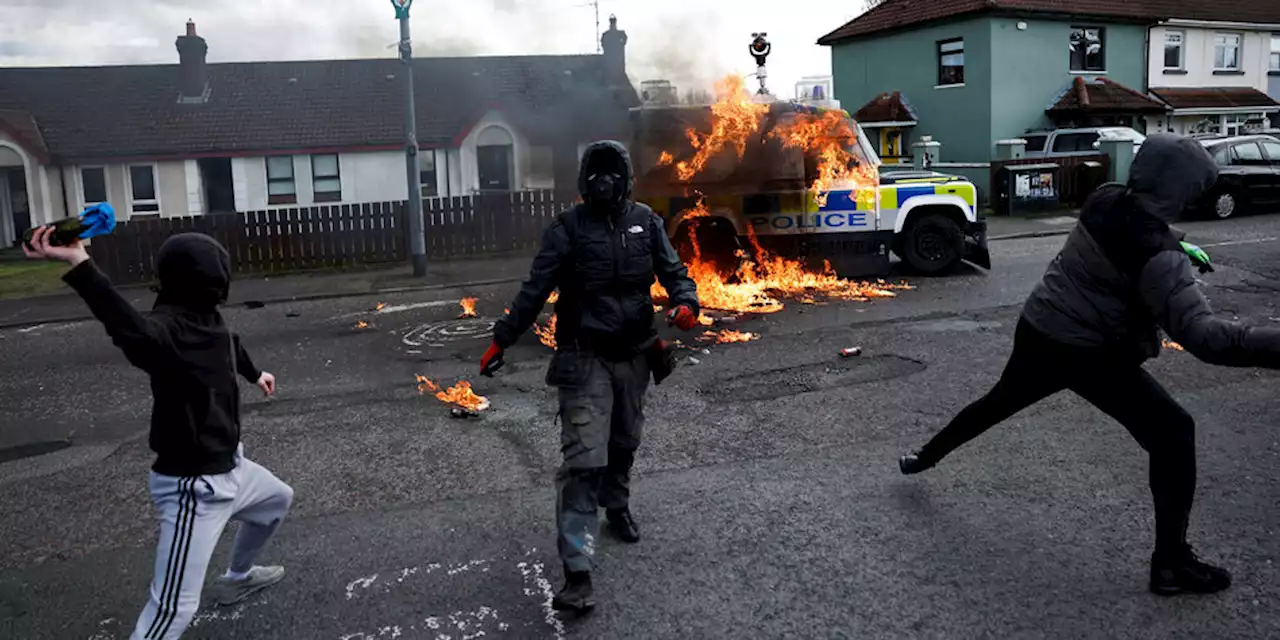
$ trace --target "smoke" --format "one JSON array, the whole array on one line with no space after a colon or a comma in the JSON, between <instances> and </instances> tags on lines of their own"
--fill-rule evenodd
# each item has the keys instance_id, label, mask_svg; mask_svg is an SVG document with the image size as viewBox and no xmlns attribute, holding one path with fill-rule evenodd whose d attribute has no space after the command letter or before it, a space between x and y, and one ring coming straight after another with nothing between
<instances>
[{"instance_id":1,"label":"smoke","mask_svg":"<svg viewBox=\"0 0 1280 640\"><path fill-rule=\"evenodd\" d=\"M627 57L629 75L636 81L659 79L670 81L682 96L690 92L710 92L716 80L731 72L729 68L717 62L720 56L708 56L705 48L698 44L715 40L718 30L713 26L718 24L716 11L690 11L665 17L653 23L628 29L629 37Z\"/></svg>"}]
</instances>

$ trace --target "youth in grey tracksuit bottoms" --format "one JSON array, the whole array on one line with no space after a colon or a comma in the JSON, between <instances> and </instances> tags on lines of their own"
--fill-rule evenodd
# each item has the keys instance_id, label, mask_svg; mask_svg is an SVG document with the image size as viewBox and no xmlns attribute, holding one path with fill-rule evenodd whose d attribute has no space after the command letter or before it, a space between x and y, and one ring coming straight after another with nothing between
<instances>
[{"instance_id":1,"label":"youth in grey tracksuit bottoms","mask_svg":"<svg viewBox=\"0 0 1280 640\"><path fill-rule=\"evenodd\" d=\"M157 552L148 603L137 621L132 640L180 638L199 606L206 569L218 539L229 520L241 521L228 574L217 581L219 604L228 604L279 580L284 571L278 567L255 567L254 562L285 516L292 502L292 489L266 469L244 457L240 437L240 400L237 375L255 383L268 378L254 365L238 336L226 326L216 307L227 299L231 269L226 251L214 239L196 233L172 236L161 248L157 257L160 290L153 313L144 317L119 295L91 259L76 266L63 277L80 295L131 363L149 373L154 400L149 444L157 455L148 483L160 522Z\"/></svg>"},{"instance_id":2,"label":"youth in grey tracksuit bottoms","mask_svg":"<svg viewBox=\"0 0 1280 640\"><path fill-rule=\"evenodd\" d=\"M1158 327L1202 361L1223 366L1280 368L1280 331L1228 321L1215 316L1196 282L1189 258L1180 245L1181 235L1168 225L1216 183L1217 165L1197 141L1161 133L1147 138L1134 162L1128 185L1107 184L1090 196L1072 233L1026 302L1015 334L1013 352L1000 380L989 393L966 408L920 450L900 460L903 473L916 473L931 467L955 449L1023 409L1061 390L1072 390L1125 426L1150 457L1150 483L1155 505L1156 537L1149 588L1159 594L1218 591L1230 585L1229 573L1199 561L1185 541L1195 486L1194 421L1141 365L1160 353Z\"/></svg>"}]
</instances>

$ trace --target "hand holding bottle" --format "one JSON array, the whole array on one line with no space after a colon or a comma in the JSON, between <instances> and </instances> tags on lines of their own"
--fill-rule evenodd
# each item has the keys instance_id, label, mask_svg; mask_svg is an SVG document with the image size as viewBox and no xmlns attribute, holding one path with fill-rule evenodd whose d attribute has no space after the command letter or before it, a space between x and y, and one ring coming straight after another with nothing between
<instances>
[{"instance_id":1,"label":"hand holding bottle","mask_svg":"<svg viewBox=\"0 0 1280 640\"><path fill-rule=\"evenodd\" d=\"M74 267L88 260L89 256L81 240L77 238L64 245L53 245L50 241L55 229L50 225L36 228L32 230L30 242L23 242L23 253L30 259L39 259L65 262Z\"/></svg>"}]
</instances>

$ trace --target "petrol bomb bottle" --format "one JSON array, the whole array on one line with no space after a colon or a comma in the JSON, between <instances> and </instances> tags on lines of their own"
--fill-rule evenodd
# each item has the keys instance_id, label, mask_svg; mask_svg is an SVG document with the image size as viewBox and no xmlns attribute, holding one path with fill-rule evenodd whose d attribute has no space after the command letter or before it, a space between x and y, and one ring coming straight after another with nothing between
<instances>
[{"instance_id":1,"label":"petrol bomb bottle","mask_svg":"<svg viewBox=\"0 0 1280 640\"><path fill-rule=\"evenodd\" d=\"M54 231L49 236L50 244L56 246L66 246L78 239L85 239L110 233L114 230L115 222L114 210L109 203L100 203L89 207L76 216L64 218L52 224ZM30 241L38 227L26 230L23 236L23 243L30 247Z\"/></svg>"}]
</instances>

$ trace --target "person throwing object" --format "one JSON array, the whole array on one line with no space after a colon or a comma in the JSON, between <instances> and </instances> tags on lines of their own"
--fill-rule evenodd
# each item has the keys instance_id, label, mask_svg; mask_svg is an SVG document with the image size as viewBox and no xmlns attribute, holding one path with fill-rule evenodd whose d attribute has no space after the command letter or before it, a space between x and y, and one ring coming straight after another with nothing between
<instances>
[{"instance_id":1,"label":"person throwing object","mask_svg":"<svg viewBox=\"0 0 1280 640\"><path fill-rule=\"evenodd\" d=\"M700 310L695 286L665 232L664 221L647 206L631 200L633 173L627 150L617 142L607 141L592 144L583 152L578 185L585 202L562 214L547 230L528 277L505 316L495 324L493 342L481 360L481 373L490 376L503 364L503 353L532 325L553 290L561 290L556 306L556 350L545 380L559 391L563 464L557 475L558 546L566 577L565 587L552 599L554 608L582 613L594 607L591 573L598 526L598 506L604 506L611 531L624 542L638 542L640 534L629 508L629 480L644 421L643 400L651 374L659 382L669 372L663 364L666 344L657 338L650 288L656 277L671 297L668 322L688 331L696 325Z\"/></svg>"},{"instance_id":2,"label":"person throwing object","mask_svg":"<svg viewBox=\"0 0 1280 640\"><path fill-rule=\"evenodd\" d=\"M265 468L244 457L241 442L239 375L256 384L267 395L275 394L275 377L256 368L239 338L224 322L217 307L226 300L230 282L230 259L225 249L210 236L192 233L173 235L162 245L156 257L159 291L151 316L142 316L113 288L78 239L64 247L51 244L52 226L36 229L24 251L29 258L68 262L72 268L62 277L81 297L131 364L148 373L154 399L149 444L157 456L150 473L150 491L160 521L158 545L148 602L137 621L131 640L179 639L198 609L207 567L219 537L230 519L242 523L233 548L230 569L213 584L216 604L234 604L283 579L284 569L278 566L259 566L254 563L283 520L291 505L294 491Z\"/></svg>"},{"instance_id":3,"label":"person throwing object","mask_svg":"<svg viewBox=\"0 0 1280 640\"><path fill-rule=\"evenodd\" d=\"M1224 366L1280 368L1280 330L1254 327L1216 317L1195 280L1187 246L1168 224L1214 186L1218 168L1199 142L1174 134L1148 136L1134 161L1128 185L1105 184L1088 198L1076 226L1024 305L1015 333L1012 353L999 381L986 395L964 409L922 448L900 458L901 473L914 474L931 468L957 448L1025 408L1061 390L1070 389L1122 424L1149 455L1149 476L1155 511L1155 547L1150 566L1149 590L1159 595L1218 592L1230 586L1229 572L1199 560L1186 539L1196 480L1194 420L1141 365L1160 353L1159 327L1201 361Z\"/></svg>"}]
</instances>

